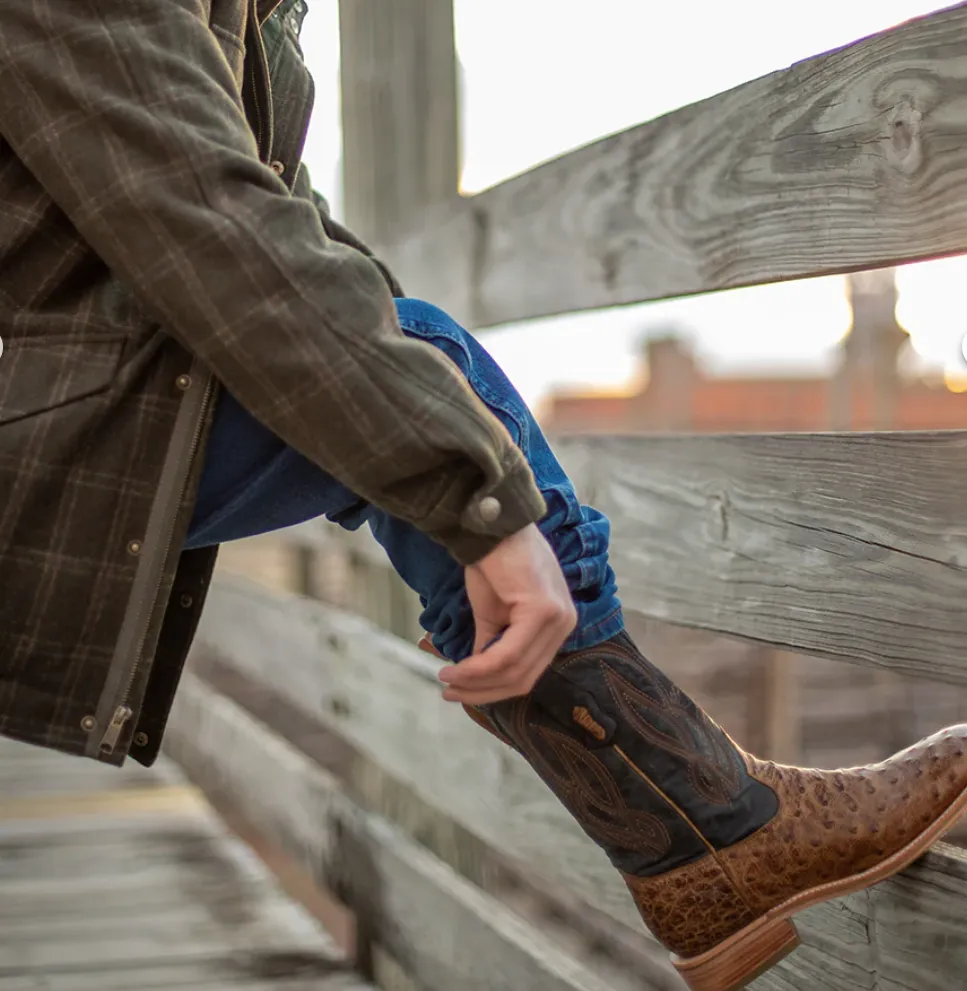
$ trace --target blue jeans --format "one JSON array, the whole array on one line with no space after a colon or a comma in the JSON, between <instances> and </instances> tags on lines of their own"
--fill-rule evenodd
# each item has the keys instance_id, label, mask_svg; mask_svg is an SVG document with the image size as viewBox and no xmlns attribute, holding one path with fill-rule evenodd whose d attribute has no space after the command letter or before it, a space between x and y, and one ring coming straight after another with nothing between
<instances>
[{"instance_id":1,"label":"blue jeans","mask_svg":"<svg viewBox=\"0 0 967 991\"><path fill-rule=\"evenodd\" d=\"M254 419L224 390L216 411L187 548L194 548L253 536L323 516L352 531L367 523L401 577L420 597L424 609L420 621L439 651L456 662L472 653L474 629L461 567L445 549L411 525L369 504L283 442ZM578 611L578 625L564 647L567 652L595 645L622 631L623 620L613 571L608 563L609 522L600 512L580 504L572 486L525 403L484 348L440 309L416 299L399 299L397 307L403 332L437 347L455 362L476 394L504 424L528 460L549 508L539 526L559 559Z\"/></svg>"}]
</instances>

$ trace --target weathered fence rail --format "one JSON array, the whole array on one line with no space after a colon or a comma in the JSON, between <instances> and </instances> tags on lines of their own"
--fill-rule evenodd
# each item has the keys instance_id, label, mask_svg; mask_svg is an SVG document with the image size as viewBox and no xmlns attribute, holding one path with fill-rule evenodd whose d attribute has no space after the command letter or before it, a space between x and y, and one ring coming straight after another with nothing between
<instances>
[{"instance_id":1,"label":"weathered fence rail","mask_svg":"<svg viewBox=\"0 0 967 991\"><path fill-rule=\"evenodd\" d=\"M442 207L421 227L384 247L408 293L425 295L471 326L482 327L529 318L796 278L860 270L964 251L967 203L962 191L967 164L967 9L962 3L842 49L813 58L587 146L468 199Z\"/></svg>"},{"instance_id":2,"label":"weathered fence rail","mask_svg":"<svg viewBox=\"0 0 967 991\"><path fill-rule=\"evenodd\" d=\"M429 991L515 987L533 989L676 988L677 978L641 930L620 881L525 766L440 700L430 661L403 640L337 608L222 578L216 585L170 731L169 750L206 789L224 797L353 908L365 960L392 960L393 980ZM473 326L819 274L843 272L967 251L967 4L959 4L595 143L467 200L445 205L422 228L383 244L383 253L410 292L434 300ZM963 497L967 433L569 439L556 445L584 495L612 517L614 565L630 614L960 685L966 681L967 513ZM754 985L769 991L892 988L939 991L961 986L967 958L967 856L942 844L890 883L805 913L804 947ZM386 599L374 620L410 638L418 609L374 561L372 542L359 534L348 539L364 583L354 594ZM313 579L312 548L324 554L333 546L314 523L286 536L299 546L302 581ZM963 703L936 704L937 727Z\"/></svg>"},{"instance_id":3,"label":"weathered fence rail","mask_svg":"<svg viewBox=\"0 0 967 991\"><path fill-rule=\"evenodd\" d=\"M967 483L967 431L938 433L818 434L574 440L559 447L589 501L606 513L614 525L613 556L626 605L654 618L759 640L804 652L836 657L960 684L967 683L967 616L959 606L967 595L967 517L963 496Z\"/></svg>"}]
</instances>

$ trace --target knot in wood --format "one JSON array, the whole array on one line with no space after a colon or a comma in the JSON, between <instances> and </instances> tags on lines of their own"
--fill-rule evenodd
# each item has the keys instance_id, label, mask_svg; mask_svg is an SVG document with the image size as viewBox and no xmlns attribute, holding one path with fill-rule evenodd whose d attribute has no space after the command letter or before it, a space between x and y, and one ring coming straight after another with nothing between
<instances>
[{"instance_id":1,"label":"knot in wood","mask_svg":"<svg viewBox=\"0 0 967 991\"><path fill-rule=\"evenodd\" d=\"M907 101L902 101L895 107L890 116L890 139L887 149L887 158L891 165L904 175L912 175L922 166L924 158L922 140L922 112Z\"/></svg>"}]
</instances>

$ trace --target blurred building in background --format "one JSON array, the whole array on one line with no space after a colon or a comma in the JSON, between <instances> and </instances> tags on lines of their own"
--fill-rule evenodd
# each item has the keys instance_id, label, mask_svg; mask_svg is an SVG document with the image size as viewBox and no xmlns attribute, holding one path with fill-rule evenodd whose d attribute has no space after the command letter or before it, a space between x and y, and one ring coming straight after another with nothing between
<instances>
[{"instance_id":1,"label":"blurred building in background","mask_svg":"<svg viewBox=\"0 0 967 991\"><path fill-rule=\"evenodd\" d=\"M851 329L844 339L836 371L827 377L708 376L684 337L671 334L646 341L637 391L619 393L558 391L545 403L541 423L550 434L615 434L662 432L744 432L899 429L908 431L967 427L967 393L956 393L935 377L925 378L912 369L903 370L908 335L896 320L897 291L894 269L854 274L847 281L853 316Z\"/></svg>"}]
</instances>

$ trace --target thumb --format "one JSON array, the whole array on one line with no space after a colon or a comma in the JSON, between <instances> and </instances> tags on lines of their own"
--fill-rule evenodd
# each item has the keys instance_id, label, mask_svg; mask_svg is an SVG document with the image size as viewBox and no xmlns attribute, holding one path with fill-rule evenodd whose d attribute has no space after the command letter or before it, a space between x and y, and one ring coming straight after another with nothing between
<instances>
[{"instance_id":1,"label":"thumb","mask_svg":"<svg viewBox=\"0 0 967 991\"><path fill-rule=\"evenodd\" d=\"M475 634L473 651L476 655L481 652L499 637L509 622L509 609L500 599L491 585L479 569L471 567L466 569L465 578L465 585L475 624Z\"/></svg>"}]
</instances>

